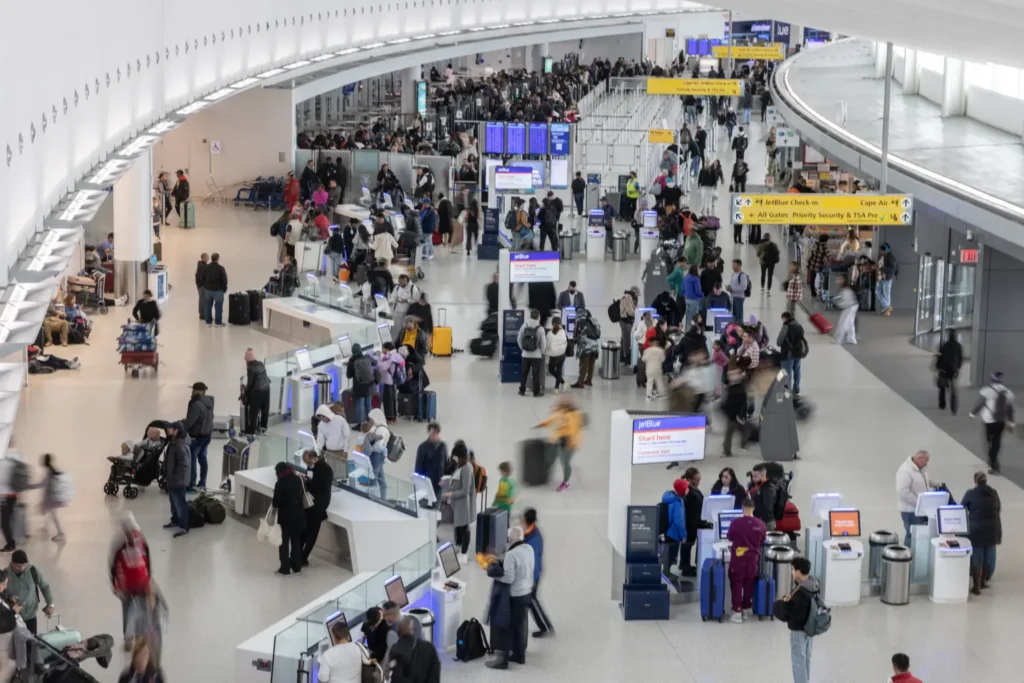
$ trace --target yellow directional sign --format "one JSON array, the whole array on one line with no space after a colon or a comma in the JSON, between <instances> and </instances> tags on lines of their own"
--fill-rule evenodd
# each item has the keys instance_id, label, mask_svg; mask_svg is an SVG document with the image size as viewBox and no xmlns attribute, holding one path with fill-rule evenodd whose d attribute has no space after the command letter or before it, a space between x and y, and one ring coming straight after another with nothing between
<instances>
[{"instance_id":1,"label":"yellow directional sign","mask_svg":"<svg viewBox=\"0 0 1024 683\"><path fill-rule=\"evenodd\" d=\"M733 59L747 60L751 59L756 60L762 60L777 61L785 58L784 48L784 44L765 44L767 45L749 46L740 46L734 45L731 49L731 55ZM712 46L713 56L720 59L724 59L730 56L730 48L726 45Z\"/></svg>"},{"instance_id":2,"label":"yellow directional sign","mask_svg":"<svg viewBox=\"0 0 1024 683\"><path fill-rule=\"evenodd\" d=\"M649 129L649 143L672 144L674 140L674 131L669 129Z\"/></svg>"},{"instance_id":3,"label":"yellow directional sign","mask_svg":"<svg viewBox=\"0 0 1024 683\"><path fill-rule=\"evenodd\" d=\"M896 226L913 224L913 197L909 195L883 195L861 194L850 195L795 193L777 194L732 194L732 224L791 225L881 225Z\"/></svg>"},{"instance_id":4,"label":"yellow directional sign","mask_svg":"<svg viewBox=\"0 0 1024 683\"><path fill-rule=\"evenodd\" d=\"M669 78L647 78L647 93L653 95L666 95L723 96L738 96L742 94L742 80L717 79Z\"/></svg>"}]
</instances>

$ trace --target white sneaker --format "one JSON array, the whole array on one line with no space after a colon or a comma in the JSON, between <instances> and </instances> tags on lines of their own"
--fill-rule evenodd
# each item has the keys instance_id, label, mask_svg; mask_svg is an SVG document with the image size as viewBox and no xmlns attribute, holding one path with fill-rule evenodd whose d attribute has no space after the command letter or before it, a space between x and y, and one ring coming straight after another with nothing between
<instances>
[{"instance_id":1,"label":"white sneaker","mask_svg":"<svg viewBox=\"0 0 1024 683\"><path fill-rule=\"evenodd\" d=\"M733 612L729 620L733 623L742 624L744 620L741 612Z\"/></svg>"}]
</instances>

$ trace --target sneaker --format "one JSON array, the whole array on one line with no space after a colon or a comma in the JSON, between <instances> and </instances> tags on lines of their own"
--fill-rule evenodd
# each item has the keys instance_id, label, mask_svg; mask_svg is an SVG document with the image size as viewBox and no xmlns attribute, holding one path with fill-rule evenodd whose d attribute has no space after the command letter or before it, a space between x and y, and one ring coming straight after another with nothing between
<instances>
[{"instance_id":1,"label":"sneaker","mask_svg":"<svg viewBox=\"0 0 1024 683\"><path fill-rule=\"evenodd\" d=\"M743 616L741 612L733 612L730 618L731 623L742 624L743 622Z\"/></svg>"},{"instance_id":2,"label":"sneaker","mask_svg":"<svg viewBox=\"0 0 1024 683\"><path fill-rule=\"evenodd\" d=\"M183 530L183 529L174 533L172 537L175 538L181 537L189 534L189 530Z\"/></svg>"},{"instance_id":3,"label":"sneaker","mask_svg":"<svg viewBox=\"0 0 1024 683\"><path fill-rule=\"evenodd\" d=\"M16 546L13 544L9 544L4 546L0 552L7 553L13 552L16 550Z\"/></svg>"},{"instance_id":4,"label":"sneaker","mask_svg":"<svg viewBox=\"0 0 1024 683\"><path fill-rule=\"evenodd\" d=\"M556 492L562 492L567 490L571 487L570 486L568 482L563 482L557 487Z\"/></svg>"},{"instance_id":5,"label":"sneaker","mask_svg":"<svg viewBox=\"0 0 1024 683\"><path fill-rule=\"evenodd\" d=\"M584 385L578 382L574 383L575 384L570 385L571 388L578 389L583 389Z\"/></svg>"},{"instance_id":6,"label":"sneaker","mask_svg":"<svg viewBox=\"0 0 1024 683\"><path fill-rule=\"evenodd\" d=\"M668 465L667 464L666 470L670 470L675 468L679 466L679 462L673 462Z\"/></svg>"},{"instance_id":7,"label":"sneaker","mask_svg":"<svg viewBox=\"0 0 1024 683\"><path fill-rule=\"evenodd\" d=\"M223 323L215 323L214 326L220 328L226 327L227 326Z\"/></svg>"},{"instance_id":8,"label":"sneaker","mask_svg":"<svg viewBox=\"0 0 1024 683\"><path fill-rule=\"evenodd\" d=\"M206 323L206 326L209 328L213 327L213 324L211 323Z\"/></svg>"},{"instance_id":9,"label":"sneaker","mask_svg":"<svg viewBox=\"0 0 1024 683\"><path fill-rule=\"evenodd\" d=\"M525 396L525 390L523 390L522 389L518 391L518 395L521 396Z\"/></svg>"},{"instance_id":10,"label":"sneaker","mask_svg":"<svg viewBox=\"0 0 1024 683\"><path fill-rule=\"evenodd\" d=\"M284 569L279 569L274 572L280 575L285 576L286 576L290 574L290 570Z\"/></svg>"},{"instance_id":11,"label":"sneaker","mask_svg":"<svg viewBox=\"0 0 1024 683\"><path fill-rule=\"evenodd\" d=\"M173 522L169 522L165 524L164 524L162 528L167 529L179 528L177 524Z\"/></svg>"},{"instance_id":12,"label":"sneaker","mask_svg":"<svg viewBox=\"0 0 1024 683\"><path fill-rule=\"evenodd\" d=\"M543 631L536 631L531 634L533 638L542 638L549 637L554 635L554 631L550 630L545 630Z\"/></svg>"},{"instance_id":13,"label":"sneaker","mask_svg":"<svg viewBox=\"0 0 1024 683\"><path fill-rule=\"evenodd\" d=\"M592 381L587 381L583 384L587 387L591 387L593 386Z\"/></svg>"}]
</instances>

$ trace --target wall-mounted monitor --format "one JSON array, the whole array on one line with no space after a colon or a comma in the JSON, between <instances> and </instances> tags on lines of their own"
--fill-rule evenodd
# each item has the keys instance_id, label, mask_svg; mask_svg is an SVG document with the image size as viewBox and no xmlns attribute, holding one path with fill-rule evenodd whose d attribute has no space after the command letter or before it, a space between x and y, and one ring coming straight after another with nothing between
<instances>
[{"instance_id":1,"label":"wall-mounted monitor","mask_svg":"<svg viewBox=\"0 0 1024 683\"><path fill-rule=\"evenodd\" d=\"M568 156L570 148L570 124L566 123L552 123L549 128L550 132L550 154L554 156Z\"/></svg>"},{"instance_id":2,"label":"wall-mounted monitor","mask_svg":"<svg viewBox=\"0 0 1024 683\"><path fill-rule=\"evenodd\" d=\"M496 191L528 192L533 190L533 169L528 166L512 166L506 167L500 166L495 169L494 175Z\"/></svg>"},{"instance_id":3,"label":"wall-mounted monitor","mask_svg":"<svg viewBox=\"0 0 1024 683\"><path fill-rule=\"evenodd\" d=\"M526 155L526 128L525 124L519 123L508 123L506 127L506 144L505 153L508 155Z\"/></svg>"},{"instance_id":4,"label":"wall-mounted monitor","mask_svg":"<svg viewBox=\"0 0 1024 683\"><path fill-rule=\"evenodd\" d=\"M633 421L632 438L632 465L638 465L695 461L704 459L705 455L707 416L703 415L667 415L663 416L642 418Z\"/></svg>"},{"instance_id":5,"label":"wall-mounted monitor","mask_svg":"<svg viewBox=\"0 0 1024 683\"><path fill-rule=\"evenodd\" d=\"M484 153L488 154L503 155L505 150L505 137L504 124L499 122L490 122L485 125L485 142Z\"/></svg>"},{"instance_id":6,"label":"wall-mounted monitor","mask_svg":"<svg viewBox=\"0 0 1024 683\"><path fill-rule=\"evenodd\" d=\"M545 123L531 123L529 126L529 136L528 153L531 155L536 155L540 156L548 154L548 125Z\"/></svg>"},{"instance_id":7,"label":"wall-mounted monitor","mask_svg":"<svg viewBox=\"0 0 1024 683\"><path fill-rule=\"evenodd\" d=\"M569 187L569 172L568 159L560 158L555 158L550 161L550 187L553 189L565 189Z\"/></svg>"}]
</instances>

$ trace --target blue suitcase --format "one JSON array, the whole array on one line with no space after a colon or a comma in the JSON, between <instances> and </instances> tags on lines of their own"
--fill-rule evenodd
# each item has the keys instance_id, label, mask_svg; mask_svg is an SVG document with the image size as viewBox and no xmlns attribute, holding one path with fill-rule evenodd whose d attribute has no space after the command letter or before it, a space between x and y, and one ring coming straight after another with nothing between
<instances>
[{"instance_id":1,"label":"blue suitcase","mask_svg":"<svg viewBox=\"0 0 1024 683\"><path fill-rule=\"evenodd\" d=\"M499 256L500 248L498 245L491 245L479 244L477 254L479 260L498 260Z\"/></svg>"},{"instance_id":2,"label":"blue suitcase","mask_svg":"<svg viewBox=\"0 0 1024 683\"><path fill-rule=\"evenodd\" d=\"M669 620L670 604L670 595L667 587L663 584L656 587L634 587L627 585L623 586L622 612L625 620Z\"/></svg>"},{"instance_id":3,"label":"blue suitcase","mask_svg":"<svg viewBox=\"0 0 1024 683\"><path fill-rule=\"evenodd\" d=\"M425 420L436 420L437 410L437 404L436 393L432 391L423 391L420 396L420 419Z\"/></svg>"},{"instance_id":4,"label":"blue suitcase","mask_svg":"<svg viewBox=\"0 0 1024 683\"><path fill-rule=\"evenodd\" d=\"M656 563L630 563L626 567L627 571L626 584L631 587L646 586L657 586L661 584L662 580L662 569L660 564Z\"/></svg>"},{"instance_id":5,"label":"blue suitcase","mask_svg":"<svg viewBox=\"0 0 1024 683\"><path fill-rule=\"evenodd\" d=\"M724 563L719 558L708 558L703 563L700 574L700 605L702 622L711 619L723 620L725 609L725 574Z\"/></svg>"},{"instance_id":6,"label":"blue suitcase","mask_svg":"<svg viewBox=\"0 0 1024 683\"><path fill-rule=\"evenodd\" d=\"M759 576L755 582L753 612L761 621L766 617L773 619L772 608L775 599L776 587L776 583L774 578L770 576Z\"/></svg>"}]
</instances>

